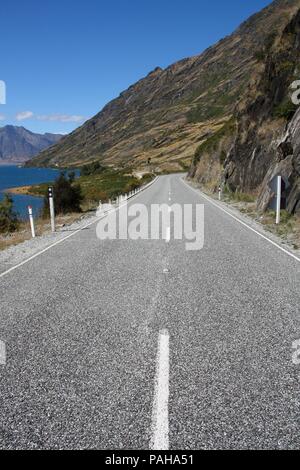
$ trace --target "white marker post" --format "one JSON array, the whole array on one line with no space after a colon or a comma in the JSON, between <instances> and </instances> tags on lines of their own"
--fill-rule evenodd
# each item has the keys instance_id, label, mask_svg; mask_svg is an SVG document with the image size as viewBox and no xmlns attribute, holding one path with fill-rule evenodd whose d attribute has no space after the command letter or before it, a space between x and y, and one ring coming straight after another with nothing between
<instances>
[{"instance_id":1,"label":"white marker post","mask_svg":"<svg viewBox=\"0 0 300 470\"><path fill-rule=\"evenodd\" d=\"M54 234L55 231L55 214L54 205L53 192L53 188L51 187L48 188L49 201L50 213L51 225L51 229Z\"/></svg>"},{"instance_id":2,"label":"white marker post","mask_svg":"<svg viewBox=\"0 0 300 470\"><path fill-rule=\"evenodd\" d=\"M279 176L277 178L277 199L276 218L276 224L280 224L281 216L281 198L282 182L282 178L283 177Z\"/></svg>"},{"instance_id":3,"label":"white marker post","mask_svg":"<svg viewBox=\"0 0 300 470\"><path fill-rule=\"evenodd\" d=\"M221 191L221 186L219 186L219 201L221 201L221 195L222 189Z\"/></svg>"},{"instance_id":4,"label":"white marker post","mask_svg":"<svg viewBox=\"0 0 300 470\"><path fill-rule=\"evenodd\" d=\"M36 234L35 236L35 230L33 216L33 211L31 206L28 206L29 217L31 230L32 236L32 238L35 238Z\"/></svg>"}]
</instances>

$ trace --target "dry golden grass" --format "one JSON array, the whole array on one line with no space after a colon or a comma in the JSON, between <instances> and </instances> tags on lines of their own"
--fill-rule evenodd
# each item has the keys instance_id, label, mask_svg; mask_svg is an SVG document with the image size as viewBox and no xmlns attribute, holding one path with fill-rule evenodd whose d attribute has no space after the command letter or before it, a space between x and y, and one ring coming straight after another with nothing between
<instances>
[{"instance_id":1,"label":"dry golden grass","mask_svg":"<svg viewBox=\"0 0 300 470\"><path fill-rule=\"evenodd\" d=\"M261 217L260 222L264 225L266 229L275 234L291 245L295 249L300 249L300 216L296 215L292 216L285 211L282 211L281 218L281 223L278 225L276 225L275 220L276 216L274 211L269 211Z\"/></svg>"},{"instance_id":2,"label":"dry golden grass","mask_svg":"<svg viewBox=\"0 0 300 470\"><path fill-rule=\"evenodd\" d=\"M226 201L232 205L241 212L254 219L258 222L263 225L266 230L281 238L285 242L286 242L293 248L297 250L300 249L300 215L290 215L284 209L281 213L281 223L276 226L276 215L274 211L268 211L263 215L258 213L256 209L256 202L240 201L236 201L227 199Z\"/></svg>"},{"instance_id":3,"label":"dry golden grass","mask_svg":"<svg viewBox=\"0 0 300 470\"><path fill-rule=\"evenodd\" d=\"M26 195L30 194L30 192L31 186L21 186L23 187L18 187L10 188L6 189L5 192L11 194L17 194Z\"/></svg>"},{"instance_id":4,"label":"dry golden grass","mask_svg":"<svg viewBox=\"0 0 300 470\"><path fill-rule=\"evenodd\" d=\"M300 215L292 215L283 209L281 212L281 223L276 226L276 215L274 211L269 210L264 214L258 213L256 206L257 192L249 193L235 193L237 194L224 193L222 198L225 202L262 225L268 232L272 233L280 238L292 248L296 250L300 250ZM201 190L210 196L215 198L219 197L216 190L216 180L213 180L201 185Z\"/></svg>"},{"instance_id":5,"label":"dry golden grass","mask_svg":"<svg viewBox=\"0 0 300 470\"><path fill-rule=\"evenodd\" d=\"M25 222L20 225L20 229L16 232L9 234L0 234L0 251L19 244L27 240L31 239L31 232L29 222ZM60 228L64 225L70 225L75 222L81 219L83 214L73 213L62 216L56 216L56 227ZM51 229L50 222L49 220L40 218L35 221L35 226L36 236L40 236L47 233L50 233ZM88 207L86 210L88 211Z\"/></svg>"}]
</instances>

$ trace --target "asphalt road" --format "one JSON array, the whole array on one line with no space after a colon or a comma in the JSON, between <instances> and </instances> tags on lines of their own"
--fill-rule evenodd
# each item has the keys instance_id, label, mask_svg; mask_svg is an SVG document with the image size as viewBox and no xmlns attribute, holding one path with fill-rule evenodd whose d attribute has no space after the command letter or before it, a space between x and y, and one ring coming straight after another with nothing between
<instances>
[{"instance_id":1,"label":"asphalt road","mask_svg":"<svg viewBox=\"0 0 300 470\"><path fill-rule=\"evenodd\" d=\"M96 223L4 276L0 280L0 340L6 344L7 364L0 366L0 448L8 449L149 449L156 431L171 449L300 449L299 415L300 401L300 366L293 363L293 342L300 339L300 263L234 219L185 185L179 175L160 177L151 187L131 200L130 204L143 203L149 208L151 204L205 204L205 241L202 251L186 251L185 240L112 240L100 241L96 236ZM168 336L168 344L162 345L162 361L159 369L159 340L161 331ZM162 423L162 429L155 429L156 406Z\"/></svg>"}]
</instances>

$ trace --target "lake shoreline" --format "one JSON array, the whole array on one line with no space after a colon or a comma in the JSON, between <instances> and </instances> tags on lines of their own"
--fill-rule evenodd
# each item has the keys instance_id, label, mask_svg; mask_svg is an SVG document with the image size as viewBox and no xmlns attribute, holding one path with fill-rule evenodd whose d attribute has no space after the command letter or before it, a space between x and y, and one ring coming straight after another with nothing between
<instances>
[{"instance_id":1,"label":"lake shoreline","mask_svg":"<svg viewBox=\"0 0 300 470\"><path fill-rule=\"evenodd\" d=\"M3 167L11 166L12 167L16 166L17 167L23 167L23 166L25 162L4 161L0 161L0 168Z\"/></svg>"},{"instance_id":2,"label":"lake shoreline","mask_svg":"<svg viewBox=\"0 0 300 470\"><path fill-rule=\"evenodd\" d=\"M19 216L21 220L26 219L28 215L28 206L32 206L34 215L34 217L38 217L43 206L43 200L44 194L39 194L34 188L42 184L47 185L56 180L59 175L59 171L52 169L23 168L23 166L15 164L1 165L0 170L0 202L6 193L12 197L14 205L14 210Z\"/></svg>"},{"instance_id":3,"label":"lake shoreline","mask_svg":"<svg viewBox=\"0 0 300 470\"><path fill-rule=\"evenodd\" d=\"M33 186L21 186L19 187L7 188L3 190L1 190L2 193L6 193L14 195L29 195L35 197L42 197L38 195L37 195L30 191L32 187Z\"/></svg>"}]
</instances>

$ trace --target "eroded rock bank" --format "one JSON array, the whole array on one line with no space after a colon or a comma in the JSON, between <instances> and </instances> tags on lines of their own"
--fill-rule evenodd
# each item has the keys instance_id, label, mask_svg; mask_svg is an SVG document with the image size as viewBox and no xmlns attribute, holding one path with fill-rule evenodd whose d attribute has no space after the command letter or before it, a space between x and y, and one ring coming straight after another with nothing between
<instances>
[{"instance_id":1,"label":"eroded rock bank","mask_svg":"<svg viewBox=\"0 0 300 470\"><path fill-rule=\"evenodd\" d=\"M197 148L189 176L206 186L217 187L220 183L230 191L249 192L257 196L259 210L265 210L273 196L270 183L275 175L280 174L284 177L287 187L284 195L287 210L291 213L300 212L300 111L291 99L291 84L296 80L300 80L300 7L289 15L282 27L272 31L260 50L254 50L253 55L256 59L256 64L249 77L246 92L237 104L233 115L212 135Z\"/></svg>"},{"instance_id":2,"label":"eroded rock bank","mask_svg":"<svg viewBox=\"0 0 300 470\"><path fill-rule=\"evenodd\" d=\"M272 180L275 176L280 174L288 184L287 188L285 190L283 195L286 200L286 208L289 213L300 213L300 109L298 109L294 117L287 127L287 130L283 137L279 141L276 148L276 160L269 168L262 184L262 189L258 201L258 209L262 211L266 210L273 196L271 185Z\"/></svg>"}]
</instances>

